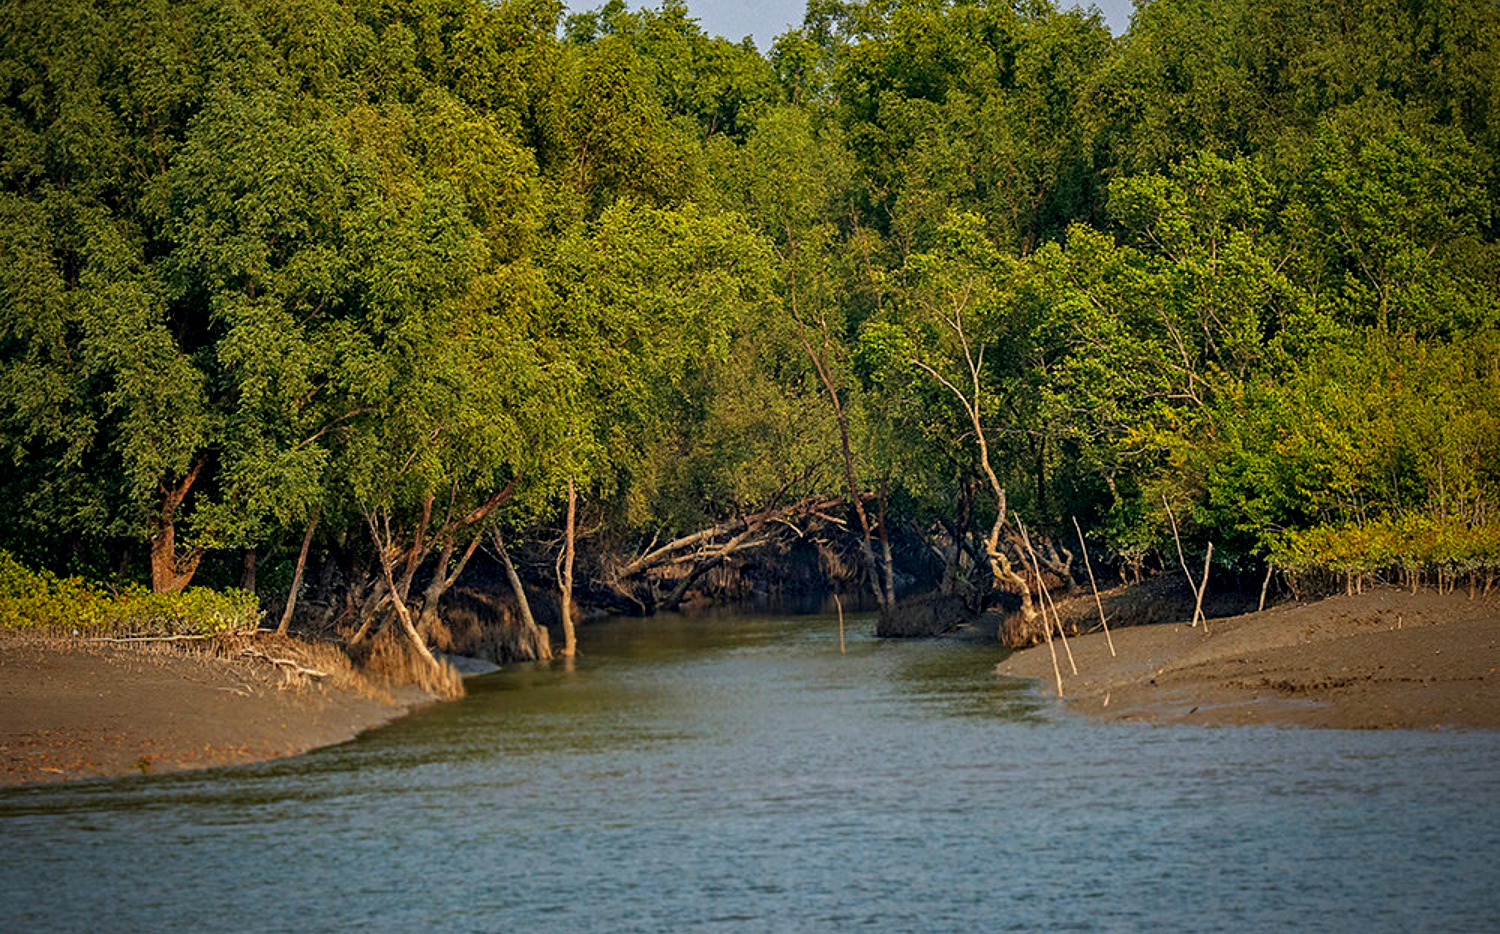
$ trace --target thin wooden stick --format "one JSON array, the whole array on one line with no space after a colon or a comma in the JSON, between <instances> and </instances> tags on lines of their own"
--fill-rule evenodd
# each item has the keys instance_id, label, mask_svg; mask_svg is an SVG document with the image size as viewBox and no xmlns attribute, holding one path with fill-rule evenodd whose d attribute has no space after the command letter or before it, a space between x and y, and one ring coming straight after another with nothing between
<instances>
[{"instance_id":1,"label":"thin wooden stick","mask_svg":"<svg viewBox=\"0 0 1500 934\"><path fill-rule=\"evenodd\" d=\"M1268 560L1267 572L1260 593L1258 608L1257 612L1264 612L1265 603L1269 586L1274 572L1274 565Z\"/></svg>"},{"instance_id":2,"label":"thin wooden stick","mask_svg":"<svg viewBox=\"0 0 1500 934\"><path fill-rule=\"evenodd\" d=\"M1181 566L1190 586L1190 591L1196 594L1199 589L1199 585L1192 577L1186 561L1182 547L1175 517L1164 494L1162 500L1170 521ZM1198 618L1196 610L1191 626L1196 627Z\"/></svg>"},{"instance_id":3,"label":"thin wooden stick","mask_svg":"<svg viewBox=\"0 0 1500 934\"><path fill-rule=\"evenodd\" d=\"M845 639L844 614L840 598L836 592L833 596L837 608L839 625L839 641L841 654L846 654Z\"/></svg>"},{"instance_id":4,"label":"thin wooden stick","mask_svg":"<svg viewBox=\"0 0 1500 934\"><path fill-rule=\"evenodd\" d=\"M1071 648L1069 640L1057 609L1048 589L1043 586L1043 594L1047 604L1051 607L1053 617L1070 663L1073 674L1077 675L1078 671ZM1038 564L1038 577L1040 585L1040 569Z\"/></svg>"},{"instance_id":5,"label":"thin wooden stick","mask_svg":"<svg viewBox=\"0 0 1500 934\"><path fill-rule=\"evenodd\" d=\"M1091 566L1084 537L1075 515L1072 520L1078 535L1092 590L1109 649L1112 657L1116 657L1116 651L1113 643L1095 578Z\"/></svg>"},{"instance_id":6,"label":"thin wooden stick","mask_svg":"<svg viewBox=\"0 0 1500 934\"><path fill-rule=\"evenodd\" d=\"M1200 586L1196 595L1196 602L1194 614L1194 626L1201 617L1205 634L1208 634L1209 628L1206 616L1202 612L1202 603L1206 588L1207 581L1214 545L1210 542L1207 547L1207 551Z\"/></svg>"},{"instance_id":7,"label":"thin wooden stick","mask_svg":"<svg viewBox=\"0 0 1500 934\"><path fill-rule=\"evenodd\" d=\"M1047 607L1051 605L1054 620L1060 637L1064 646L1073 674L1077 675L1078 671L1067 636L1056 608L1050 597L1050 592L1043 582L1038 558L1023 524L1018 521L1018 526L1021 531L1023 541L1032 560L1032 564L1041 596L1040 600L1044 622L1046 624L1047 612Z\"/></svg>"},{"instance_id":8,"label":"thin wooden stick","mask_svg":"<svg viewBox=\"0 0 1500 934\"><path fill-rule=\"evenodd\" d=\"M1042 612L1044 619L1044 637L1050 653L1057 689L1057 694L1060 699L1064 696L1063 683L1059 663L1052 636L1050 623L1047 623L1045 606L1043 606ZM1022 527L1023 541L1025 537L1024 527ZM1025 563L1023 554L1021 562Z\"/></svg>"},{"instance_id":9,"label":"thin wooden stick","mask_svg":"<svg viewBox=\"0 0 1500 934\"><path fill-rule=\"evenodd\" d=\"M1064 696L1063 683L1059 663L1052 636L1050 623L1046 623L1046 612L1044 607L1042 611L1044 618L1044 635L1050 654L1056 682L1057 694L1060 699Z\"/></svg>"},{"instance_id":10,"label":"thin wooden stick","mask_svg":"<svg viewBox=\"0 0 1500 934\"><path fill-rule=\"evenodd\" d=\"M287 668L295 673L314 678L324 678L329 676L327 672L305 667L295 660L270 656L265 653L251 649L246 649L240 654L245 657L259 658L271 664Z\"/></svg>"},{"instance_id":11,"label":"thin wooden stick","mask_svg":"<svg viewBox=\"0 0 1500 934\"><path fill-rule=\"evenodd\" d=\"M87 643L124 643L157 642L195 641L211 639L221 634L205 634L161 636L113 637L85 637L80 640Z\"/></svg>"}]
</instances>

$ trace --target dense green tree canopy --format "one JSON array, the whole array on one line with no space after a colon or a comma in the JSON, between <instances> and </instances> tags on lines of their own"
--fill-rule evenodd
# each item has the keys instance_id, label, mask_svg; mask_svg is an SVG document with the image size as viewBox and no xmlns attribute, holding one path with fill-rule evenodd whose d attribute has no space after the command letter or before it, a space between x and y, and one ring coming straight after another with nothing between
<instances>
[{"instance_id":1,"label":"dense green tree canopy","mask_svg":"<svg viewBox=\"0 0 1500 934\"><path fill-rule=\"evenodd\" d=\"M181 589L204 567L217 582L240 552L289 560L303 538L340 567L352 603L378 609L391 588L428 613L496 520L523 540L550 541L577 499L594 549L619 552L812 494L843 498L862 574L883 602L894 592L892 535L917 539L945 562L943 587L1026 587L1002 573L1028 527L1056 569L1067 564L1051 543L1079 517L1110 561L1139 568L1171 542L1167 513L1228 568L1469 569L1497 564L1500 290L1500 14L1493 5L1153 0L1118 38L1093 14L1037 2L821 0L766 53L704 34L681 1L633 12L617 1L567 18L554 0L72 0L9 6L0 52L0 434L10 509L0 544L38 562Z\"/></svg>"}]
</instances>

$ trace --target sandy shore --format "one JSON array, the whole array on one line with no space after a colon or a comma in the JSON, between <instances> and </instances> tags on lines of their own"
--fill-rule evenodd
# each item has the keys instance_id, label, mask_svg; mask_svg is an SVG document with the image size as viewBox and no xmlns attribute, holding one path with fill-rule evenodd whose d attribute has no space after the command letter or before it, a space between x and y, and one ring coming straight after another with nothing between
<instances>
[{"instance_id":1,"label":"sandy shore","mask_svg":"<svg viewBox=\"0 0 1500 934\"><path fill-rule=\"evenodd\" d=\"M1078 713L1109 720L1199 724L1273 724L1331 728L1500 729L1500 599L1470 601L1464 594L1443 595L1382 590L1362 595L1334 597L1314 603L1282 605L1263 612L1210 621L1208 633L1179 623L1115 629L1113 635L1118 657L1111 657L1102 632L1069 640L1079 673L1072 674L1063 645L1056 643L1067 705ZM998 667L1002 674L1037 679L1049 696L1056 693L1052 662L1046 645L1017 652Z\"/></svg>"},{"instance_id":2,"label":"sandy shore","mask_svg":"<svg viewBox=\"0 0 1500 934\"><path fill-rule=\"evenodd\" d=\"M404 714L418 695L379 698L342 686L291 677L277 667L249 658L225 658L159 645L90 644L31 639L0 633L0 786L222 766L289 756L342 741Z\"/></svg>"}]
</instances>

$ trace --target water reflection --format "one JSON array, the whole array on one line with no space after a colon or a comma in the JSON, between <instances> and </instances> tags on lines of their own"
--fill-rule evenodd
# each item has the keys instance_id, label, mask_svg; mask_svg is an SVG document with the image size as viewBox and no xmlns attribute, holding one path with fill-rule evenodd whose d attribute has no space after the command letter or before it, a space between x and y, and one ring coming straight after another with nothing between
<instances>
[{"instance_id":1,"label":"water reflection","mask_svg":"<svg viewBox=\"0 0 1500 934\"><path fill-rule=\"evenodd\" d=\"M957 658L945 646L928 646L930 650L898 653L899 663L892 666L893 710L899 715L918 718L939 716L999 719L1020 723L1042 723L1048 704L1030 683L995 676L995 666L1006 654L998 648L983 649L976 647Z\"/></svg>"}]
</instances>

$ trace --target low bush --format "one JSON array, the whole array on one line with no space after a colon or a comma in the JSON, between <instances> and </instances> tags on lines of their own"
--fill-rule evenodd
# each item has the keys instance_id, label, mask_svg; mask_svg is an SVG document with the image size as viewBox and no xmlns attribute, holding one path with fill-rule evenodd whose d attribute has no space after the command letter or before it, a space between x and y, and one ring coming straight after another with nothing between
<instances>
[{"instance_id":1,"label":"low bush","mask_svg":"<svg viewBox=\"0 0 1500 934\"><path fill-rule=\"evenodd\" d=\"M1289 572L1328 571L1348 575L1382 574L1394 580L1430 573L1450 582L1464 575L1484 577L1487 582L1500 568L1500 526L1474 524L1461 519L1407 513L1399 516L1385 516L1357 525L1321 525L1308 530L1284 532L1273 544L1271 560L1278 568Z\"/></svg>"},{"instance_id":2,"label":"low bush","mask_svg":"<svg viewBox=\"0 0 1500 934\"><path fill-rule=\"evenodd\" d=\"M220 591L195 587L178 594L158 594L134 583L115 591L77 577L60 577L47 571L28 568L7 552L0 551L0 628L64 635L123 636L206 635L252 629L259 624L260 611L253 595L236 590Z\"/></svg>"}]
</instances>

